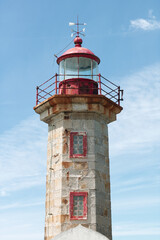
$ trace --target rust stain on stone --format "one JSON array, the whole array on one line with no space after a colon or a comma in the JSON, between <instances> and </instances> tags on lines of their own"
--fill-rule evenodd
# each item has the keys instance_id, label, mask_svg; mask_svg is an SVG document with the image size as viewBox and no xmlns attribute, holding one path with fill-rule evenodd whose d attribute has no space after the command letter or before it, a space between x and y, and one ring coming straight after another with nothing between
<instances>
[{"instance_id":1,"label":"rust stain on stone","mask_svg":"<svg viewBox=\"0 0 160 240\"><path fill-rule=\"evenodd\" d=\"M88 167L88 163L86 162L75 162L74 164L74 168L78 170L87 169Z\"/></svg>"},{"instance_id":2,"label":"rust stain on stone","mask_svg":"<svg viewBox=\"0 0 160 240\"><path fill-rule=\"evenodd\" d=\"M102 173L102 177L105 181L106 179L107 178L105 173Z\"/></svg>"},{"instance_id":3,"label":"rust stain on stone","mask_svg":"<svg viewBox=\"0 0 160 240\"><path fill-rule=\"evenodd\" d=\"M87 185L86 184L82 184L81 187L81 189L86 189L87 187Z\"/></svg>"},{"instance_id":4,"label":"rust stain on stone","mask_svg":"<svg viewBox=\"0 0 160 240\"><path fill-rule=\"evenodd\" d=\"M91 111L92 109L92 104L89 103L88 106L88 110Z\"/></svg>"},{"instance_id":5,"label":"rust stain on stone","mask_svg":"<svg viewBox=\"0 0 160 240\"><path fill-rule=\"evenodd\" d=\"M67 181L69 181L69 172L67 172Z\"/></svg>"},{"instance_id":6,"label":"rust stain on stone","mask_svg":"<svg viewBox=\"0 0 160 240\"><path fill-rule=\"evenodd\" d=\"M108 144L108 137L106 135L104 138L104 144Z\"/></svg>"},{"instance_id":7,"label":"rust stain on stone","mask_svg":"<svg viewBox=\"0 0 160 240\"><path fill-rule=\"evenodd\" d=\"M106 158L105 161L108 166L109 164L109 158Z\"/></svg>"},{"instance_id":8,"label":"rust stain on stone","mask_svg":"<svg viewBox=\"0 0 160 240\"><path fill-rule=\"evenodd\" d=\"M105 187L106 189L110 189L110 183L108 181L106 184L105 182Z\"/></svg>"},{"instance_id":9,"label":"rust stain on stone","mask_svg":"<svg viewBox=\"0 0 160 240\"><path fill-rule=\"evenodd\" d=\"M65 143L63 143L63 154L66 154L68 151L68 145L65 141Z\"/></svg>"},{"instance_id":10,"label":"rust stain on stone","mask_svg":"<svg viewBox=\"0 0 160 240\"><path fill-rule=\"evenodd\" d=\"M81 225L87 228L89 228L90 224L83 224Z\"/></svg>"},{"instance_id":11,"label":"rust stain on stone","mask_svg":"<svg viewBox=\"0 0 160 240\"><path fill-rule=\"evenodd\" d=\"M68 221L69 219L69 215L61 215L61 219L60 222L63 223Z\"/></svg>"},{"instance_id":12,"label":"rust stain on stone","mask_svg":"<svg viewBox=\"0 0 160 240\"><path fill-rule=\"evenodd\" d=\"M55 113L57 110L57 105L54 105L52 108L52 113Z\"/></svg>"},{"instance_id":13,"label":"rust stain on stone","mask_svg":"<svg viewBox=\"0 0 160 240\"><path fill-rule=\"evenodd\" d=\"M74 164L71 162L62 162L62 166L65 168L69 168Z\"/></svg>"},{"instance_id":14,"label":"rust stain on stone","mask_svg":"<svg viewBox=\"0 0 160 240\"><path fill-rule=\"evenodd\" d=\"M106 208L104 211L104 216L108 216L108 210Z\"/></svg>"},{"instance_id":15,"label":"rust stain on stone","mask_svg":"<svg viewBox=\"0 0 160 240\"><path fill-rule=\"evenodd\" d=\"M52 156L56 157L60 154L58 153Z\"/></svg>"},{"instance_id":16,"label":"rust stain on stone","mask_svg":"<svg viewBox=\"0 0 160 240\"><path fill-rule=\"evenodd\" d=\"M65 198L62 198L62 202L63 204L67 204L68 202L69 201Z\"/></svg>"}]
</instances>

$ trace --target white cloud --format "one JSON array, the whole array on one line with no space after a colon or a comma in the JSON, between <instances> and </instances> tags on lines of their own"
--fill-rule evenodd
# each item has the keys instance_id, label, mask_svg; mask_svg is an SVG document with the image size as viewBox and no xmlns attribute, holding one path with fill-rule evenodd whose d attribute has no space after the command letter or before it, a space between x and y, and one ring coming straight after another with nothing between
<instances>
[{"instance_id":1,"label":"white cloud","mask_svg":"<svg viewBox=\"0 0 160 240\"><path fill-rule=\"evenodd\" d=\"M109 125L110 147L110 154L113 156L122 154L126 154L137 153L141 154L145 152L151 152L152 150L160 147L160 93L160 63L147 67L140 71L134 74L121 79L121 83L124 88L124 100L123 105L124 109L120 114L117 121ZM143 163L137 162L138 165Z\"/></svg>"},{"instance_id":2,"label":"white cloud","mask_svg":"<svg viewBox=\"0 0 160 240\"><path fill-rule=\"evenodd\" d=\"M153 236L158 239L160 232L158 224L159 218L158 216L160 200L159 189L159 173L158 169L160 168L159 156L160 152L160 93L160 63L159 63L146 67L135 73L125 77L119 81L124 89L124 95L123 110L118 116L117 121L110 124L109 127L110 149L111 165L112 215L114 224L113 227L113 236L117 236L117 240L121 236L125 239L130 239L137 235L136 239L145 239L145 236L149 236L152 240ZM124 220L127 222L120 223L119 219ZM131 218L134 223L130 223Z\"/></svg>"},{"instance_id":3,"label":"white cloud","mask_svg":"<svg viewBox=\"0 0 160 240\"><path fill-rule=\"evenodd\" d=\"M160 226L157 224L150 223L146 224L139 224L124 222L121 223L113 226L113 236L146 236L153 236L160 235Z\"/></svg>"},{"instance_id":4,"label":"white cloud","mask_svg":"<svg viewBox=\"0 0 160 240\"><path fill-rule=\"evenodd\" d=\"M1 213L0 224L1 228L0 229L0 233L1 239L5 240L16 239L20 240L21 239L26 240L30 239L31 240L40 240L44 239L44 233L43 231L44 227L44 223L43 219L44 219L43 213L41 209L38 209L37 212L32 207L32 210L28 208L26 210L24 209L19 209L17 207L15 212L12 211L15 209L7 209L2 212Z\"/></svg>"},{"instance_id":5,"label":"white cloud","mask_svg":"<svg viewBox=\"0 0 160 240\"><path fill-rule=\"evenodd\" d=\"M130 28L133 29L137 30L140 29L145 31L149 31L153 30L160 29L160 21L157 21L155 16L152 15L152 12L154 11L150 10L149 11L149 15L148 19L138 18L140 19L131 20L130 23Z\"/></svg>"},{"instance_id":6,"label":"white cloud","mask_svg":"<svg viewBox=\"0 0 160 240\"><path fill-rule=\"evenodd\" d=\"M34 230L32 229L33 230L28 229L30 230L27 229L26 231L27 226L26 228L24 227L22 232L22 229L20 233L18 228L17 230L17 234L15 231L11 233L8 233L8 230L6 235L6 233L5 233L1 235L1 238L4 240L9 240L11 239L20 240L24 239L22 240L29 240L27 239L34 240L41 240L45 238L43 238L43 234L42 230L40 233L39 230L40 229L37 229L37 233L33 233Z\"/></svg>"},{"instance_id":7,"label":"white cloud","mask_svg":"<svg viewBox=\"0 0 160 240\"><path fill-rule=\"evenodd\" d=\"M112 185L112 186L114 190L114 194L125 192L130 193L136 190L148 190L148 188L154 188L158 189L159 187L159 179L157 175L156 177L156 173L153 177L152 175L148 176L149 175L145 176L143 174L143 178L142 176L135 177L134 175L131 176L126 180L123 179L119 180L119 176L116 175L118 174L114 174L118 177L113 178ZM135 162L135 165L137 165L137 162ZM142 160L143 164L144 166L144 162ZM143 165L142 168L143 170ZM121 173L122 175L122 172Z\"/></svg>"},{"instance_id":8,"label":"white cloud","mask_svg":"<svg viewBox=\"0 0 160 240\"><path fill-rule=\"evenodd\" d=\"M141 197L137 196L136 198L134 195L134 198L132 197L120 200L122 199L118 198L120 199L114 199L114 201L112 201L112 206L116 212L118 211L123 212L127 211L129 213L130 210L132 212L138 209L142 210L142 208L146 208L145 209L149 207L156 207L158 208L160 204L160 198L152 196L148 196L146 199L146 196Z\"/></svg>"},{"instance_id":9,"label":"white cloud","mask_svg":"<svg viewBox=\"0 0 160 240\"><path fill-rule=\"evenodd\" d=\"M45 203L44 198L43 200L34 202L33 201L28 203L20 202L15 202L11 204L2 205L0 206L0 210L6 210L14 208L13 209L19 208L17 209L22 208L24 208L29 207L29 208L33 206L36 207L34 206L44 205L44 201Z\"/></svg>"},{"instance_id":10,"label":"white cloud","mask_svg":"<svg viewBox=\"0 0 160 240\"><path fill-rule=\"evenodd\" d=\"M23 189L40 185L45 184L45 174L44 169L46 165L46 160L47 152L46 154L47 144L47 127L39 120L38 116L35 115L21 122L16 126L0 135L0 173L0 195L5 197L7 195L11 192Z\"/></svg>"}]
</instances>

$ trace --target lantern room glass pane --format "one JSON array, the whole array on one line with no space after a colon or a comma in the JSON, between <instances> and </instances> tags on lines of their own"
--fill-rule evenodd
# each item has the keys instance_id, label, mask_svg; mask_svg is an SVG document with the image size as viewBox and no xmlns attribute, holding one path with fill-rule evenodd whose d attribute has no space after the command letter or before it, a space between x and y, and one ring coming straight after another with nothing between
<instances>
[{"instance_id":1,"label":"lantern room glass pane","mask_svg":"<svg viewBox=\"0 0 160 240\"><path fill-rule=\"evenodd\" d=\"M65 79L64 76L65 73L64 70L65 69L64 66L65 61L64 60L60 62L59 67L59 73L60 75L59 80L62 81Z\"/></svg>"},{"instance_id":2,"label":"lantern room glass pane","mask_svg":"<svg viewBox=\"0 0 160 240\"><path fill-rule=\"evenodd\" d=\"M67 80L65 79L77 78L78 76L78 57L72 57L74 58L70 58L64 59L64 60L60 62L59 69L59 74L61 75L60 77L60 81Z\"/></svg>"},{"instance_id":3,"label":"lantern room glass pane","mask_svg":"<svg viewBox=\"0 0 160 240\"><path fill-rule=\"evenodd\" d=\"M83 57L71 57L73 58L68 58L61 61L59 65L59 74L63 76L60 76L60 81L73 78L84 78L91 79L97 81L99 77L94 75L98 75L98 64L96 61L89 58Z\"/></svg>"},{"instance_id":4,"label":"lantern room glass pane","mask_svg":"<svg viewBox=\"0 0 160 240\"><path fill-rule=\"evenodd\" d=\"M92 64L92 60L88 58L80 57L79 58L79 74L81 78L87 78L91 79L92 69L91 71Z\"/></svg>"},{"instance_id":5,"label":"lantern room glass pane","mask_svg":"<svg viewBox=\"0 0 160 240\"><path fill-rule=\"evenodd\" d=\"M92 60L92 62L93 66L92 64L93 78L91 78L95 81L98 81L98 76L99 72L98 67L98 63L94 60Z\"/></svg>"},{"instance_id":6,"label":"lantern room glass pane","mask_svg":"<svg viewBox=\"0 0 160 240\"><path fill-rule=\"evenodd\" d=\"M66 64L65 65L65 75L66 75L65 79L76 78L77 78L78 74L78 58L76 57L71 58L65 59Z\"/></svg>"},{"instance_id":7,"label":"lantern room glass pane","mask_svg":"<svg viewBox=\"0 0 160 240\"><path fill-rule=\"evenodd\" d=\"M96 81L98 80L98 76L94 76L94 75L98 75L98 63L96 61L89 58L81 57L79 57L79 77L84 78L91 79Z\"/></svg>"}]
</instances>

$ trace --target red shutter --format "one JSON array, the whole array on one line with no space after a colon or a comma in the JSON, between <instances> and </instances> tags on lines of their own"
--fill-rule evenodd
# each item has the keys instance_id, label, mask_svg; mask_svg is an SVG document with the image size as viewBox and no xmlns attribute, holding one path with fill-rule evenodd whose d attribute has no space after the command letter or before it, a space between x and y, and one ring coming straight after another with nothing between
<instances>
[{"instance_id":1,"label":"red shutter","mask_svg":"<svg viewBox=\"0 0 160 240\"><path fill-rule=\"evenodd\" d=\"M83 152L83 156L86 156L87 154L87 136L85 132L85 135L83 137L83 148L84 146Z\"/></svg>"},{"instance_id":2,"label":"red shutter","mask_svg":"<svg viewBox=\"0 0 160 240\"><path fill-rule=\"evenodd\" d=\"M87 218L87 209L88 211L87 205L87 201L88 193L86 192L84 193L84 197L83 210L84 208L83 217L86 218Z\"/></svg>"},{"instance_id":3,"label":"red shutter","mask_svg":"<svg viewBox=\"0 0 160 240\"><path fill-rule=\"evenodd\" d=\"M73 218L73 200L74 192L70 192L70 218Z\"/></svg>"}]
</instances>

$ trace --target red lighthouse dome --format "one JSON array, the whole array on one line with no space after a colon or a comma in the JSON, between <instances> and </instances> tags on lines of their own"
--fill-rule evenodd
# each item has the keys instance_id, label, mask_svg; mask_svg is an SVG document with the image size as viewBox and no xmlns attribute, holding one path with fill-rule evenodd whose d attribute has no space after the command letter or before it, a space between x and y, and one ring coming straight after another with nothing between
<instances>
[{"instance_id":1,"label":"red lighthouse dome","mask_svg":"<svg viewBox=\"0 0 160 240\"><path fill-rule=\"evenodd\" d=\"M83 42L81 38L80 37L76 37L74 40L75 46L74 48L69 49L60 56L57 60L58 65L62 60L63 60L67 58L75 57L78 56L85 57L95 60L98 64L100 63L100 59L90 50L81 46L82 42Z\"/></svg>"},{"instance_id":2,"label":"red lighthouse dome","mask_svg":"<svg viewBox=\"0 0 160 240\"><path fill-rule=\"evenodd\" d=\"M65 52L57 59L57 63L59 64L59 72L60 76L59 93L62 94L98 94L98 83L97 85L98 77L98 64L100 63L100 59L91 51L88 49L81 46L82 44L82 39L78 36L74 39L75 46L76 47L69 49Z\"/></svg>"}]
</instances>

